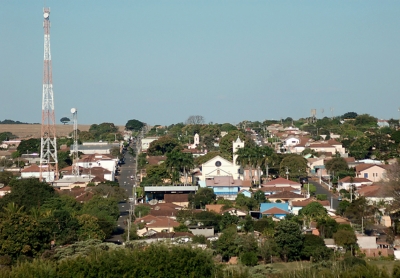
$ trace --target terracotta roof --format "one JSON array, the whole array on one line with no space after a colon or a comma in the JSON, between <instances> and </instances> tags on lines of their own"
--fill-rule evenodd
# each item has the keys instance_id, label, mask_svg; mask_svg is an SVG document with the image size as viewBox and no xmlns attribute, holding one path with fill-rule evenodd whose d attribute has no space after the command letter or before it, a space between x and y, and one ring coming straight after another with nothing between
<instances>
[{"instance_id":1,"label":"terracotta roof","mask_svg":"<svg viewBox=\"0 0 400 278\"><path fill-rule=\"evenodd\" d=\"M321 204L323 206L330 206L330 202L327 200L322 201L310 198L302 201L293 201L292 204L293 207L304 207L313 202L317 202Z\"/></svg>"},{"instance_id":2,"label":"terracotta roof","mask_svg":"<svg viewBox=\"0 0 400 278\"><path fill-rule=\"evenodd\" d=\"M294 191L299 190L290 186L285 187L279 186L270 185L268 186L262 186L259 190L263 191L264 192L273 192L280 191L278 192L289 191Z\"/></svg>"},{"instance_id":3,"label":"terracotta roof","mask_svg":"<svg viewBox=\"0 0 400 278\"><path fill-rule=\"evenodd\" d=\"M269 199L287 199L304 198L304 199L306 198L302 195L294 193L290 191L282 191L280 192L266 197Z\"/></svg>"},{"instance_id":4,"label":"terracotta roof","mask_svg":"<svg viewBox=\"0 0 400 278\"><path fill-rule=\"evenodd\" d=\"M382 198L389 197L393 197L393 192L392 194L391 189L389 186L382 184L373 184L375 185L366 186L357 190L357 192L360 196L369 197L375 197Z\"/></svg>"},{"instance_id":5,"label":"terracotta roof","mask_svg":"<svg viewBox=\"0 0 400 278\"><path fill-rule=\"evenodd\" d=\"M270 185L283 184L300 185L300 183L285 179L285 178L280 177L276 179L275 179L264 184L263 183L263 187L265 185Z\"/></svg>"},{"instance_id":6,"label":"terracotta roof","mask_svg":"<svg viewBox=\"0 0 400 278\"><path fill-rule=\"evenodd\" d=\"M360 164L359 164L355 167L356 171L356 172L360 172L375 166L385 169L387 167L383 167L383 165L379 164L372 164L362 163Z\"/></svg>"},{"instance_id":7,"label":"terracotta roof","mask_svg":"<svg viewBox=\"0 0 400 278\"><path fill-rule=\"evenodd\" d=\"M139 218L138 218L133 222L137 224L140 223L147 223L145 224L152 222L152 221L156 221L158 218L158 217L150 215L146 215L146 216Z\"/></svg>"},{"instance_id":8,"label":"terracotta roof","mask_svg":"<svg viewBox=\"0 0 400 278\"><path fill-rule=\"evenodd\" d=\"M33 164L32 165L28 167L23 169L23 170L20 171L23 172L29 172L27 173L34 172L40 172L40 167L38 165L34 164ZM43 167L43 171L47 171L47 165L43 165L45 166L41 166Z\"/></svg>"},{"instance_id":9,"label":"terracotta roof","mask_svg":"<svg viewBox=\"0 0 400 278\"><path fill-rule=\"evenodd\" d=\"M11 187L9 186L5 186L1 188L0 187L0 191L7 192L11 191Z\"/></svg>"},{"instance_id":10,"label":"terracotta roof","mask_svg":"<svg viewBox=\"0 0 400 278\"><path fill-rule=\"evenodd\" d=\"M156 233L148 237L149 238L170 238L187 237L192 237L195 236L191 233L185 232L172 232L168 233L166 232L159 232L161 233Z\"/></svg>"},{"instance_id":11,"label":"terracotta roof","mask_svg":"<svg viewBox=\"0 0 400 278\"><path fill-rule=\"evenodd\" d=\"M189 194L164 194L164 200L166 203L181 202L188 202L188 200Z\"/></svg>"},{"instance_id":12,"label":"terracotta roof","mask_svg":"<svg viewBox=\"0 0 400 278\"><path fill-rule=\"evenodd\" d=\"M161 228L176 227L180 225L179 222L176 221L167 217L158 217L156 218L158 219L153 222L147 224L146 227L151 228Z\"/></svg>"},{"instance_id":13,"label":"terracotta roof","mask_svg":"<svg viewBox=\"0 0 400 278\"><path fill-rule=\"evenodd\" d=\"M167 157L165 156L148 156L147 159L149 165L158 165L165 161L166 161Z\"/></svg>"},{"instance_id":14,"label":"terracotta roof","mask_svg":"<svg viewBox=\"0 0 400 278\"><path fill-rule=\"evenodd\" d=\"M353 157L348 157L346 158L342 158L348 163L354 163L355 162L355 158Z\"/></svg>"},{"instance_id":15,"label":"terracotta roof","mask_svg":"<svg viewBox=\"0 0 400 278\"><path fill-rule=\"evenodd\" d=\"M233 177L231 176L216 176L212 179L207 179L206 181L206 185L209 186L236 186L234 187L241 186L242 184L242 180L238 179L238 180L233 179Z\"/></svg>"},{"instance_id":16,"label":"terracotta roof","mask_svg":"<svg viewBox=\"0 0 400 278\"><path fill-rule=\"evenodd\" d=\"M273 208L263 211L262 214L275 214L273 215L280 214L288 214L290 213L286 211L278 208L277 207L273 207Z\"/></svg>"},{"instance_id":17,"label":"terracotta roof","mask_svg":"<svg viewBox=\"0 0 400 278\"><path fill-rule=\"evenodd\" d=\"M372 182L368 179L364 178L359 178L347 176L346 177L341 179L340 181L339 179L339 182L343 182L345 183L349 182L360 183L370 183Z\"/></svg>"}]
</instances>

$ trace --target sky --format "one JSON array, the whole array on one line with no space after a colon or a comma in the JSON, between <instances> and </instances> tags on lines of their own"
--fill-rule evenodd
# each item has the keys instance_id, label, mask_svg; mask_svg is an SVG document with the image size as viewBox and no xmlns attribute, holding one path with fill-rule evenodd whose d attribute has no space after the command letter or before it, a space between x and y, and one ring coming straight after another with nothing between
<instances>
[{"instance_id":1,"label":"sky","mask_svg":"<svg viewBox=\"0 0 400 278\"><path fill-rule=\"evenodd\" d=\"M78 111L78 124L90 124L108 122L123 126L129 119L137 119L150 125L166 125L183 122L191 115L202 115L206 122L236 124L243 120L258 121L291 117L297 119L310 116L311 109L316 109L318 118L342 115L347 112L367 113L381 119L400 118L400 96L400 1L321 0L316 1L256 0L140 0L76 0L16 1L2 0L0 4L0 120L9 119L32 123L41 123L43 63L43 5L50 6L52 67L56 122L63 117L71 117L70 111L74 106Z\"/></svg>"}]
</instances>

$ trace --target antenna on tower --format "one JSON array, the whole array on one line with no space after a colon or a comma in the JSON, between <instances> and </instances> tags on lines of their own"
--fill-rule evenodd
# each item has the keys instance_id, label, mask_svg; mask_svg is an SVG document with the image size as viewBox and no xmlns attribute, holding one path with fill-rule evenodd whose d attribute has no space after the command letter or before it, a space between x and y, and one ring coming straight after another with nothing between
<instances>
[{"instance_id":1,"label":"antenna on tower","mask_svg":"<svg viewBox=\"0 0 400 278\"><path fill-rule=\"evenodd\" d=\"M71 110L73 121L73 148L72 152L73 162L72 172L76 180L79 175L79 166L77 165L78 157L78 136L77 117L77 109L73 108Z\"/></svg>"},{"instance_id":2,"label":"antenna on tower","mask_svg":"<svg viewBox=\"0 0 400 278\"><path fill-rule=\"evenodd\" d=\"M46 180L48 182L58 180L58 166L57 149L56 138L55 117L54 100L52 78L52 65L50 47L50 21L49 17L50 13L50 8L43 8L43 14L44 20L43 24L44 32L44 64L43 75L42 108L41 140L40 155L40 174L39 179L42 181ZM44 179L43 173L47 171L47 177ZM54 176L50 173L54 170Z\"/></svg>"}]
</instances>

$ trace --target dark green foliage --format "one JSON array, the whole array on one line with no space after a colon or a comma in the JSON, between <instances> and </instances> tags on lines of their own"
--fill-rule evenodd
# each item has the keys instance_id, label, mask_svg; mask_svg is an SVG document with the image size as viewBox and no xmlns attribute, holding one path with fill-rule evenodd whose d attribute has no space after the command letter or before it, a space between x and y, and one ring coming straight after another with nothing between
<instances>
[{"instance_id":1,"label":"dark green foliage","mask_svg":"<svg viewBox=\"0 0 400 278\"><path fill-rule=\"evenodd\" d=\"M273 231L275 226L275 222L273 221L271 217L264 217L256 221L254 221L254 230L260 232L260 233L264 233L266 230L271 231Z\"/></svg>"},{"instance_id":2,"label":"dark green foliage","mask_svg":"<svg viewBox=\"0 0 400 278\"><path fill-rule=\"evenodd\" d=\"M336 173L340 171L348 171L349 169L348 165L344 158L340 157L335 157L328 161L327 161L325 165L327 170L331 173Z\"/></svg>"},{"instance_id":3,"label":"dark green foliage","mask_svg":"<svg viewBox=\"0 0 400 278\"><path fill-rule=\"evenodd\" d=\"M190 207L199 208L203 208L206 206L205 205L213 203L216 199L216 195L213 190L212 188L201 188L194 194L189 194L189 199Z\"/></svg>"},{"instance_id":4,"label":"dark green foliage","mask_svg":"<svg viewBox=\"0 0 400 278\"><path fill-rule=\"evenodd\" d=\"M207 240L205 236L203 235L196 235L192 237L192 243L194 244L198 243L196 244L207 244Z\"/></svg>"},{"instance_id":5,"label":"dark green foliage","mask_svg":"<svg viewBox=\"0 0 400 278\"><path fill-rule=\"evenodd\" d=\"M2 172L0 172L0 183L2 183L6 186L11 182L14 176L13 176L12 172L4 171Z\"/></svg>"},{"instance_id":6,"label":"dark green foliage","mask_svg":"<svg viewBox=\"0 0 400 278\"><path fill-rule=\"evenodd\" d=\"M248 266L253 266L257 265L258 261L258 258L256 253L251 251L249 252L245 252L240 255L240 262L245 265Z\"/></svg>"},{"instance_id":7,"label":"dark green foliage","mask_svg":"<svg viewBox=\"0 0 400 278\"><path fill-rule=\"evenodd\" d=\"M11 140L16 138L18 137L10 132L3 132L1 133L0 134L0 141L6 141Z\"/></svg>"},{"instance_id":8,"label":"dark green foliage","mask_svg":"<svg viewBox=\"0 0 400 278\"><path fill-rule=\"evenodd\" d=\"M144 125L144 123L138 120L134 119L130 120L129 119L125 126L126 130L139 131Z\"/></svg>"},{"instance_id":9,"label":"dark green foliage","mask_svg":"<svg viewBox=\"0 0 400 278\"><path fill-rule=\"evenodd\" d=\"M392 277L395 278L400 278L400 263L399 265L398 263L394 265L392 273Z\"/></svg>"},{"instance_id":10,"label":"dark green foliage","mask_svg":"<svg viewBox=\"0 0 400 278\"><path fill-rule=\"evenodd\" d=\"M342 262L345 267L352 267L356 265L360 265L365 266L367 265L365 260L352 256L351 256L344 258L343 262Z\"/></svg>"},{"instance_id":11,"label":"dark green foliage","mask_svg":"<svg viewBox=\"0 0 400 278\"><path fill-rule=\"evenodd\" d=\"M61 122L65 125L67 123L71 121L70 118L67 117L63 117L60 119L60 123Z\"/></svg>"},{"instance_id":12,"label":"dark green foliage","mask_svg":"<svg viewBox=\"0 0 400 278\"><path fill-rule=\"evenodd\" d=\"M322 200L327 200L327 194L317 194L316 196L317 200L324 201Z\"/></svg>"},{"instance_id":13,"label":"dark green foliage","mask_svg":"<svg viewBox=\"0 0 400 278\"><path fill-rule=\"evenodd\" d=\"M277 245L280 250L280 255L284 261L290 261L299 259L303 244L303 236L301 232L300 228L298 224L294 222L286 220L281 220L278 224L276 228L275 235L275 240Z\"/></svg>"},{"instance_id":14,"label":"dark green foliage","mask_svg":"<svg viewBox=\"0 0 400 278\"><path fill-rule=\"evenodd\" d=\"M147 154L151 156L155 156L166 155L166 154L171 152L175 149L180 149L181 147L180 142L176 139L169 136L164 136L150 143L149 147L147 150Z\"/></svg>"},{"instance_id":15,"label":"dark green foliage","mask_svg":"<svg viewBox=\"0 0 400 278\"><path fill-rule=\"evenodd\" d=\"M327 218L321 218L317 220L317 227L320 233L321 238L332 238L334 233L336 233L339 225L338 224L335 220L329 217L325 217Z\"/></svg>"},{"instance_id":16,"label":"dark green foliage","mask_svg":"<svg viewBox=\"0 0 400 278\"><path fill-rule=\"evenodd\" d=\"M0 207L3 207L10 203L14 203L19 206L23 206L25 211L29 211L33 207L39 208L45 201L55 196L54 188L47 184L48 183L41 182L36 179L32 178L32 179L13 180L10 184L12 188L11 193L7 194L2 198L0 200Z\"/></svg>"},{"instance_id":17,"label":"dark green foliage","mask_svg":"<svg viewBox=\"0 0 400 278\"><path fill-rule=\"evenodd\" d=\"M354 119L359 115L355 112L348 112L344 114L343 114L341 118L344 119Z\"/></svg>"},{"instance_id":18,"label":"dark green foliage","mask_svg":"<svg viewBox=\"0 0 400 278\"><path fill-rule=\"evenodd\" d=\"M237 256L238 254L238 249L236 243L235 245L236 236L237 238L237 233L236 226L232 226L227 229L224 230L222 234L216 242L216 252L221 255L223 260L227 261L233 256Z\"/></svg>"},{"instance_id":19,"label":"dark green foliage","mask_svg":"<svg viewBox=\"0 0 400 278\"><path fill-rule=\"evenodd\" d=\"M138 248L131 249L125 248L119 248L114 250L106 251L101 249L107 249L110 247L97 244L98 247L93 246L88 252L81 253L82 255L74 256L60 261L38 260L28 263L21 264L13 268L9 277L56 277L60 278L65 277L114 277L118 278L123 277L160 277L164 278L186 277L191 278L214 277L217 268L208 252L199 249L177 246L169 247L161 245L151 245L144 249Z\"/></svg>"},{"instance_id":20,"label":"dark green foliage","mask_svg":"<svg viewBox=\"0 0 400 278\"><path fill-rule=\"evenodd\" d=\"M40 153L40 139L32 138L27 140L22 140L18 146L17 149L20 155L25 154Z\"/></svg>"},{"instance_id":21,"label":"dark green foliage","mask_svg":"<svg viewBox=\"0 0 400 278\"><path fill-rule=\"evenodd\" d=\"M137 218L142 217L143 217L149 214L151 209L149 206L141 205L137 205L136 204L134 213Z\"/></svg>"},{"instance_id":22,"label":"dark green foliage","mask_svg":"<svg viewBox=\"0 0 400 278\"><path fill-rule=\"evenodd\" d=\"M175 227L174 228L174 232L189 232L189 230L187 226L181 223L179 226Z\"/></svg>"},{"instance_id":23,"label":"dark green foliage","mask_svg":"<svg viewBox=\"0 0 400 278\"><path fill-rule=\"evenodd\" d=\"M236 225L239 221L239 219L238 217L227 212L226 212L222 215L222 219L220 221L220 230L223 230L228 227L232 225Z\"/></svg>"},{"instance_id":24,"label":"dark green foliage","mask_svg":"<svg viewBox=\"0 0 400 278\"><path fill-rule=\"evenodd\" d=\"M89 129L89 133L91 133L92 134L94 138L98 139L107 140L107 137L110 133L112 136L112 141L114 141L114 134L117 133L118 133L118 127L117 127L112 123L102 123L98 125L96 124L92 124ZM81 135L78 136L82 139Z\"/></svg>"},{"instance_id":25,"label":"dark green foliage","mask_svg":"<svg viewBox=\"0 0 400 278\"><path fill-rule=\"evenodd\" d=\"M312 259L314 261L319 261L328 260L332 254L332 250L326 247L323 239L322 239L318 236L310 234L310 235L306 234L308 235L304 235L303 250L302 248L301 254L302 258L308 260Z\"/></svg>"}]
</instances>

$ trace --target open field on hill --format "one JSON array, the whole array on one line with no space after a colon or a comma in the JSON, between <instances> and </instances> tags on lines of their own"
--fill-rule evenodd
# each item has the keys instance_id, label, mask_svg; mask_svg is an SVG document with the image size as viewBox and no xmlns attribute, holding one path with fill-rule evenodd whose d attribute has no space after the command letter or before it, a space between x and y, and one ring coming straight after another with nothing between
<instances>
[{"instance_id":1,"label":"open field on hill","mask_svg":"<svg viewBox=\"0 0 400 278\"><path fill-rule=\"evenodd\" d=\"M0 124L0 133L5 132L10 132L15 135L22 139L27 138L40 138L41 128L41 124ZM62 137L67 136L73 131L73 125L56 125L56 133L58 137ZM78 129L81 131L89 131L90 125L78 125ZM118 126L121 133L124 130L125 126Z\"/></svg>"}]
</instances>

